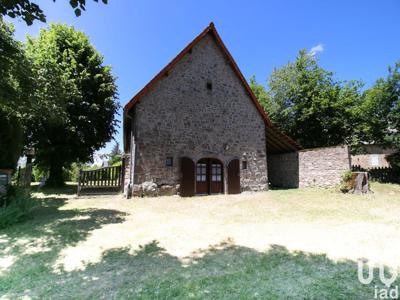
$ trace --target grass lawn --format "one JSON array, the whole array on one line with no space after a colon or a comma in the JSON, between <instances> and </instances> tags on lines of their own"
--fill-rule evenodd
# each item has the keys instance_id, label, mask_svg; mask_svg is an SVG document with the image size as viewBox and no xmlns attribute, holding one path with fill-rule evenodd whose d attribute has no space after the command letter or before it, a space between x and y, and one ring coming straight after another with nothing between
<instances>
[{"instance_id":1,"label":"grass lawn","mask_svg":"<svg viewBox=\"0 0 400 300\"><path fill-rule=\"evenodd\" d=\"M293 190L279 190L250 194L185 198L173 197L123 199L119 196L77 198L71 193L36 193L37 205L30 220L0 231L0 299L31 298L41 299L45 298L60 299L105 298L166 299L171 298L220 299L374 299L374 286L383 287L377 275L371 285L362 285L357 278L357 260L365 257L371 264L382 263L391 268L400 269L400 185L372 184L374 193L366 196L344 195L332 190L307 189Z\"/></svg>"}]
</instances>

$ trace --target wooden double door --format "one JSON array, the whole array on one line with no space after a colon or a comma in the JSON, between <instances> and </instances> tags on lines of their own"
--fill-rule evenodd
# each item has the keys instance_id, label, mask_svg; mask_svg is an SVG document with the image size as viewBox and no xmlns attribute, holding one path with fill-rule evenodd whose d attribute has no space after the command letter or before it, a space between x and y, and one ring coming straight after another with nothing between
<instances>
[{"instance_id":1,"label":"wooden double door","mask_svg":"<svg viewBox=\"0 0 400 300\"><path fill-rule=\"evenodd\" d=\"M196 165L196 194L216 194L224 192L223 164L219 160L211 158L205 158L198 161Z\"/></svg>"},{"instance_id":2,"label":"wooden double door","mask_svg":"<svg viewBox=\"0 0 400 300\"><path fill-rule=\"evenodd\" d=\"M182 174L181 183L181 196L186 197L194 196L196 194L203 194L224 193L224 178L223 165L219 160L210 158L205 158L198 161L197 164L189 157L181 157L181 170ZM227 166L227 194L236 194L240 193L240 178L239 159L232 159Z\"/></svg>"}]
</instances>

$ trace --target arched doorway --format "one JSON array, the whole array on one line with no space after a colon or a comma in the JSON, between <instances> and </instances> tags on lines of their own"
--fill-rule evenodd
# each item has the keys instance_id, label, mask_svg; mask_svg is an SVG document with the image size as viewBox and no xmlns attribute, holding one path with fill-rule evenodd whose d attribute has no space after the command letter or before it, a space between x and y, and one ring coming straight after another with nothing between
<instances>
[{"instance_id":1,"label":"arched doorway","mask_svg":"<svg viewBox=\"0 0 400 300\"><path fill-rule=\"evenodd\" d=\"M217 159L211 158L203 158L198 161L196 165L196 194L218 194L224 192L223 175L223 166L222 162Z\"/></svg>"}]
</instances>

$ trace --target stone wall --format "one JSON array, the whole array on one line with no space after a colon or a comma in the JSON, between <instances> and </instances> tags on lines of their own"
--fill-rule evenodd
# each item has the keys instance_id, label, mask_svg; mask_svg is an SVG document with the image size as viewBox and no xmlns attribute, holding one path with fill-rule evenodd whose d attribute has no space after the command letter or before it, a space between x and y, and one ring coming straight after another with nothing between
<instances>
[{"instance_id":1,"label":"stone wall","mask_svg":"<svg viewBox=\"0 0 400 300\"><path fill-rule=\"evenodd\" d=\"M272 185L279 187L289 188L306 187L332 187L340 183L343 173L350 170L350 156L348 146L337 146L335 147L329 147L312 149L308 149L297 152L273 155L268 155L268 165L269 179Z\"/></svg>"},{"instance_id":2,"label":"stone wall","mask_svg":"<svg viewBox=\"0 0 400 300\"><path fill-rule=\"evenodd\" d=\"M227 165L233 159L247 160L247 169L241 170L241 190L264 190L268 188L265 130L264 121L255 107L237 75L233 71L224 54L211 35L207 35L161 80L156 83L141 99L136 105L133 112L134 126L136 134L135 179L136 184L151 181L159 186L179 184L181 179L180 160L183 156L191 158L195 162L202 158L217 158L224 164L224 190L227 191ZM173 166L166 166L166 157L173 157Z\"/></svg>"},{"instance_id":3,"label":"stone wall","mask_svg":"<svg viewBox=\"0 0 400 300\"><path fill-rule=\"evenodd\" d=\"M345 172L350 170L351 166L349 148L346 146L338 146L334 147L330 147L311 149L299 151L299 187L308 187L312 186L325 187L332 187L340 183L342 177Z\"/></svg>"}]
</instances>

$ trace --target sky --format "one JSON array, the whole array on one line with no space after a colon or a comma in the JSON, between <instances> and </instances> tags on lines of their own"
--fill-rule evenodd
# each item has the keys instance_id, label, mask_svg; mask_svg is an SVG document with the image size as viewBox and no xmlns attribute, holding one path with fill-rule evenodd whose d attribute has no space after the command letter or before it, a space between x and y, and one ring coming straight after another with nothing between
<instances>
[{"instance_id":1,"label":"sky","mask_svg":"<svg viewBox=\"0 0 400 300\"><path fill-rule=\"evenodd\" d=\"M21 20L6 18L15 25L15 37L23 42L27 34L34 36L39 33L40 28L47 27L50 22L64 23L72 26L88 35L91 42L104 57L104 63L112 66L113 75L117 77L119 100L122 107L192 40L212 21L224 42L247 79L254 75L260 83L264 84L274 68L278 68L295 59L299 49L306 49L312 54L317 56L322 67L335 73L335 77L340 80L363 80L368 88L377 78L386 76L388 66L400 59L400 1L396 0L329 1L293 0L256 1L216 0L212 1L178 0L159 1L151 0L109 0L107 5L88 0L86 10L80 17L76 17L67 0L34 0L43 10L47 17L47 24L36 21L29 27ZM122 145L122 126L114 139ZM110 142L101 152L109 152L114 142ZM118 119L122 121L122 108Z\"/></svg>"}]
</instances>

